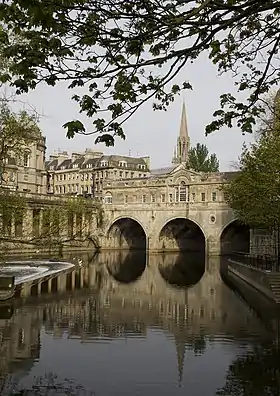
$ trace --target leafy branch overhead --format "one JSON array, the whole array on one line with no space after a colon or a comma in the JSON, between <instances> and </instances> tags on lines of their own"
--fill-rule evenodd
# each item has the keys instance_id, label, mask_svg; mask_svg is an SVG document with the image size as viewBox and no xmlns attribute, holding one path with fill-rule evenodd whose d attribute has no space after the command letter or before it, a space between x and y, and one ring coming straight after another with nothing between
<instances>
[{"instance_id":1,"label":"leafy branch overhead","mask_svg":"<svg viewBox=\"0 0 280 396\"><path fill-rule=\"evenodd\" d=\"M0 4L0 48L5 67L1 69L1 82L14 84L19 94L33 89L42 81L53 87L60 81L66 81L73 94L72 98L79 104L80 111L92 119L92 130L86 130L81 120L69 120L64 126L70 139L77 133L87 134L101 133L96 139L112 146L116 135L124 138L123 123L136 112L143 103L152 99L154 109L164 110L182 90L192 89L191 80L175 84L175 77L183 72L187 78L187 67L205 51L219 73L232 72L238 90L247 92L247 98L241 103L230 93L221 94L220 108L215 112L213 121L206 128L207 134L224 126L232 127L235 121L242 132L251 132L257 117L262 111L260 98L274 85L278 84L280 79L278 54L280 39L280 1L238 0L160 0L137 0L131 1L115 0L11 0Z\"/></svg>"}]
</instances>

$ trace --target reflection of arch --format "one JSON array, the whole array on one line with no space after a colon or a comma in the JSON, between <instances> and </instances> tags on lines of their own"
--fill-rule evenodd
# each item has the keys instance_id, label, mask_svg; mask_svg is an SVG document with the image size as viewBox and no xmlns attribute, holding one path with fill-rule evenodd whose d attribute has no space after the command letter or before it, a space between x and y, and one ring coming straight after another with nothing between
<instances>
[{"instance_id":1,"label":"reflection of arch","mask_svg":"<svg viewBox=\"0 0 280 396\"><path fill-rule=\"evenodd\" d=\"M205 257L203 253L195 253L188 255L180 254L176 256L176 261L170 259L167 254L166 258L162 260L164 264L159 265L159 271L162 278L169 284L173 286L187 288L191 287L198 283L204 274L205 270Z\"/></svg>"},{"instance_id":2,"label":"reflection of arch","mask_svg":"<svg viewBox=\"0 0 280 396\"><path fill-rule=\"evenodd\" d=\"M122 283L131 283L137 281L142 275L146 267L146 251L140 251L136 252L130 252L123 257L122 252L118 252L117 257L116 255L111 263L107 261L106 265L108 272L117 282Z\"/></svg>"},{"instance_id":3,"label":"reflection of arch","mask_svg":"<svg viewBox=\"0 0 280 396\"><path fill-rule=\"evenodd\" d=\"M234 251L244 252L249 253L250 249L250 227L242 223L238 219L234 219L225 226L222 230L220 234L221 254L228 254Z\"/></svg>"},{"instance_id":4,"label":"reflection of arch","mask_svg":"<svg viewBox=\"0 0 280 396\"><path fill-rule=\"evenodd\" d=\"M162 227L159 233L159 247L162 251L169 250L177 250L184 251L182 250L195 251L205 251L205 240L206 242L205 234L203 230L198 223L197 224L194 220L182 217L175 217L168 220Z\"/></svg>"},{"instance_id":5,"label":"reflection of arch","mask_svg":"<svg viewBox=\"0 0 280 396\"><path fill-rule=\"evenodd\" d=\"M134 249L146 249L147 234L144 228L141 223L137 219L130 217L123 217L123 216L114 220L114 221L108 229L107 233L107 237L109 242L109 247L113 248Z\"/></svg>"}]
</instances>

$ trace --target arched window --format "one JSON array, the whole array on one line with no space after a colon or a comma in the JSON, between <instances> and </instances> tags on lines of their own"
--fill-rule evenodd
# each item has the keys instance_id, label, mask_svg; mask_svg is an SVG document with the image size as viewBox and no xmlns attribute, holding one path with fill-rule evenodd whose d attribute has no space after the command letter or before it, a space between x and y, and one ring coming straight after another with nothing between
<instances>
[{"instance_id":1,"label":"arched window","mask_svg":"<svg viewBox=\"0 0 280 396\"><path fill-rule=\"evenodd\" d=\"M29 152L25 152L23 156L23 165L24 167L28 167L29 165Z\"/></svg>"},{"instance_id":2,"label":"arched window","mask_svg":"<svg viewBox=\"0 0 280 396\"><path fill-rule=\"evenodd\" d=\"M106 204L112 204L112 196L111 192L106 192L104 200L105 205Z\"/></svg>"},{"instance_id":3,"label":"arched window","mask_svg":"<svg viewBox=\"0 0 280 396\"><path fill-rule=\"evenodd\" d=\"M187 187L185 182L183 181L182 181L179 187L179 201L182 202L186 202L187 200Z\"/></svg>"}]
</instances>

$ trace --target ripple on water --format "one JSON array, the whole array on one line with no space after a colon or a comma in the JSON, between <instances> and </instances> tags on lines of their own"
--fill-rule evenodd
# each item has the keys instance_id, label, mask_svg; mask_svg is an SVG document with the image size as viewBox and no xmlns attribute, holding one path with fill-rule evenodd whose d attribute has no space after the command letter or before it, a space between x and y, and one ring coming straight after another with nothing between
<instances>
[{"instance_id":1,"label":"ripple on water","mask_svg":"<svg viewBox=\"0 0 280 396\"><path fill-rule=\"evenodd\" d=\"M105 254L95 262L85 263L84 267L75 268L75 276L61 276L57 284L61 289L65 282L67 289L55 294L49 293L48 299L38 296L15 306L14 314L10 320L0 320L0 362L2 372L10 370L19 387L30 387L34 382L34 375L39 376L51 372L58 376L56 382L71 377L74 387L80 384L101 396L132 395L144 396L170 395L179 396L186 394L197 396L215 396L220 388L222 396L234 396L245 393L244 388L256 391L248 396L265 395L265 386L274 386L275 394L280 384L275 373L279 370L279 361L274 346L266 342L274 339L274 334L268 332L260 320L248 306L221 281L216 265L208 270L200 281L190 289L170 288L164 280L151 259L141 279L129 284L120 283L115 273L122 263L118 255ZM107 271L104 263L111 260L115 271L113 276ZM126 260L125 265L128 269L138 261L132 257L131 261ZM39 266L45 266L41 260Z\"/></svg>"}]
</instances>

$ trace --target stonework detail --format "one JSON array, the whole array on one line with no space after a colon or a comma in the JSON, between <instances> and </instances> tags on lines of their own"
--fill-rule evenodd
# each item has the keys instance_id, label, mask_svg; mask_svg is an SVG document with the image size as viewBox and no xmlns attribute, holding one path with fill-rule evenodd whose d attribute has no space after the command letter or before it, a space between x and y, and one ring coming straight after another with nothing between
<instances>
[{"instance_id":1,"label":"stonework detail","mask_svg":"<svg viewBox=\"0 0 280 396\"><path fill-rule=\"evenodd\" d=\"M46 137L40 135L39 140L24 149L21 158L7 158L4 175L2 176L1 185L3 187L15 191L44 194L46 193L47 179L47 175L45 167Z\"/></svg>"},{"instance_id":2,"label":"stonework detail","mask_svg":"<svg viewBox=\"0 0 280 396\"><path fill-rule=\"evenodd\" d=\"M104 200L104 204L107 221L107 231L111 238L105 238L104 245L108 248L119 246L111 233L113 225L123 219L130 219L141 226L147 238L149 250L178 249L178 242L173 245L168 237L168 224L172 225L176 219L186 220L188 228L196 225L197 229L205 239L208 252L219 252L219 243L222 231L232 222L236 219L233 212L226 203L221 188L223 184L227 182L227 174L219 173L206 175L185 169L185 164L181 164L152 173L150 177L145 180L110 181L104 185L105 196L111 196L110 201ZM176 233L180 233L180 228L184 227L182 222L177 225ZM176 237L173 231L169 229L169 233ZM162 230L166 229L165 237L163 237ZM124 236L124 226L121 233ZM131 223L128 228L132 229Z\"/></svg>"}]
</instances>

